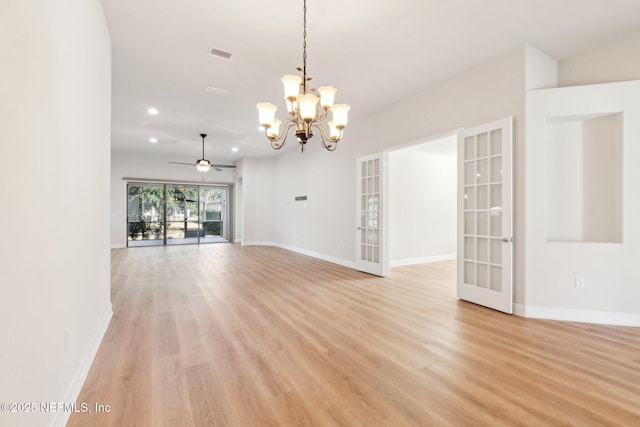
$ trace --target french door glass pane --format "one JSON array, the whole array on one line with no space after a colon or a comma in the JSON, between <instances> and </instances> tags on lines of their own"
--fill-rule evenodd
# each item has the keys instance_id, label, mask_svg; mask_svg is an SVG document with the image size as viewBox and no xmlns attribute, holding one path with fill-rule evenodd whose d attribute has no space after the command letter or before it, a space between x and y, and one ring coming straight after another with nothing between
<instances>
[{"instance_id":1,"label":"french door glass pane","mask_svg":"<svg viewBox=\"0 0 640 427\"><path fill-rule=\"evenodd\" d=\"M487 183L488 181L488 161L485 159L478 161L476 167L477 167L476 174L477 183Z\"/></svg>"},{"instance_id":2,"label":"french door glass pane","mask_svg":"<svg viewBox=\"0 0 640 427\"><path fill-rule=\"evenodd\" d=\"M475 138L472 136L465 138L465 155L464 160L471 160L475 158Z\"/></svg>"},{"instance_id":3,"label":"french door glass pane","mask_svg":"<svg viewBox=\"0 0 640 427\"><path fill-rule=\"evenodd\" d=\"M477 270L477 286L485 288L489 287L488 286L488 266L485 264L478 263L476 266Z\"/></svg>"},{"instance_id":4,"label":"french door glass pane","mask_svg":"<svg viewBox=\"0 0 640 427\"><path fill-rule=\"evenodd\" d=\"M465 215L465 235L474 235L475 233L475 213L471 212L466 212Z\"/></svg>"},{"instance_id":5,"label":"french door glass pane","mask_svg":"<svg viewBox=\"0 0 640 427\"><path fill-rule=\"evenodd\" d=\"M491 247L490 248L490 262L494 264L501 264L502 256L502 243L501 239L491 239L490 242Z\"/></svg>"},{"instance_id":6,"label":"french door glass pane","mask_svg":"<svg viewBox=\"0 0 640 427\"><path fill-rule=\"evenodd\" d=\"M487 212L478 212L477 215L477 225L476 234L479 236L487 236L488 234L488 217L489 219Z\"/></svg>"},{"instance_id":7,"label":"french door glass pane","mask_svg":"<svg viewBox=\"0 0 640 427\"><path fill-rule=\"evenodd\" d=\"M476 200L477 205L477 209L483 210L488 208L488 187L485 185L481 185L477 186L477 202Z\"/></svg>"},{"instance_id":8,"label":"french door glass pane","mask_svg":"<svg viewBox=\"0 0 640 427\"><path fill-rule=\"evenodd\" d=\"M361 235L360 239L361 249L361 253L360 257L364 261L375 263L380 263L380 233L379 229L380 225L380 208L379 204L380 196L380 163L379 159L375 159L362 162L361 169L361 194L360 219Z\"/></svg>"},{"instance_id":9,"label":"french door glass pane","mask_svg":"<svg viewBox=\"0 0 640 427\"><path fill-rule=\"evenodd\" d=\"M478 238L477 241L477 260L481 262L488 262L488 258L487 239L483 238Z\"/></svg>"},{"instance_id":10,"label":"french door glass pane","mask_svg":"<svg viewBox=\"0 0 640 427\"><path fill-rule=\"evenodd\" d=\"M464 202L464 206L465 210L470 210L475 209L475 187L467 187L469 188L465 188Z\"/></svg>"},{"instance_id":11,"label":"french door glass pane","mask_svg":"<svg viewBox=\"0 0 640 427\"><path fill-rule=\"evenodd\" d=\"M490 181L493 182L501 182L502 180L502 158L503 157L499 156L498 157L494 157L490 159L491 164Z\"/></svg>"},{"instance_id":12,"label":"french door glass pane","mask_svg":"<svg viewBox=\"0 0 640 427\"><path fill-rule=\"evenodd\" d=\"M488 156L488 136L486 133L482 133L477 135L477 157L479 158Z\"/></svg>"},{"instance_id":13,"label":"french door glass pane","mask_svg":"<svg viewBox=\"0 0 640 427\"><path fill-rule=\"evenodd\" d=\"M501 267L491 266L490 271L490 289L494 290L495 291L501 291L502 289L502 269Z\"/></svg>"},{"instance_id":14,"label":"french door glass pane","mask_svg":"<svg viewBox=\"0 0 640 427\"><path fill-rule=\"evenodd\" d=\"M491 143L490 142L491 148L491 155L497 155L502 153L502 129L497 129L492 131L490 135Z\"/></svg>"},{"instance_id":15,"label":"french door glass pane","mask_svg":"<svg viewBox=\"0 0 640 427\"><path fill-rule=\"evenodd\" d=\"M475 278L475 263L471 262L466 262L465 260L464 267L464 279L465 283L472 285L476 285Z\"/></svg>"},{"instance_id":16,"label":"french door glass pane","mask_svg":"<svg viewBox=\"0 0 640 427\"><path fill-rule=\"evenodd\" d=\"M473 162L465 162L465 177L464 184L466 185L470 185L475 184L475 163Z\"/></svg>"}]
</instances>

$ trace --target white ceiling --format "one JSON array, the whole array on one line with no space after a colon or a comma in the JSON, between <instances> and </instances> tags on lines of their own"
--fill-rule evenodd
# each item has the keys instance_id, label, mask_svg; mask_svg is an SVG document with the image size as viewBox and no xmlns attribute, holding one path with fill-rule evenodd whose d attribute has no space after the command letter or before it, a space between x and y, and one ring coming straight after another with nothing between
<instances>
[{"instance_id":1,"label":"white ceiling","mask_svg":"<svg viewBox=\"0 0 640 427\"><path fill-rule=\"evenodd\" d=\"M176 161L195 161L201 154L200 132L209 134L205 157L215 162L230 162L246 156L263 156L277 154L258 130L256 103L268 101L279 106L279 116L284 120L281 75L296 73L295 68L302 65L302 0L297 0L102 0L112 40L113 84L112 147L114 151L173 156ZM308 0L308 74L313 77L314 86L329 84L338 87L337 102L351 104L350 120L378 110L438 81L528 41L557 59L562 59L590 49L638 28L639 0ZM208 56L210 47L233 53L230 60ZM206 93L207 85L229 91L226 95ZM145 111L153 105L161 112L152 117ZM289 149L297 147L292 137L287 144ZM157 144L148 143L150 136L159 139ZM345 129L345 143L350 131Z\"/></svg>"}]
</instances>

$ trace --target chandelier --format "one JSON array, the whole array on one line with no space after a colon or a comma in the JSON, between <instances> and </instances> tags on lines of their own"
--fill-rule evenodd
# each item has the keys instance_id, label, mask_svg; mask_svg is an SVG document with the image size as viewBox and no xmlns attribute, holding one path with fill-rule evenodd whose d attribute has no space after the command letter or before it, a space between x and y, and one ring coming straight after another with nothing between
<instances>
[{"instance_id":1,"label":"chandelier","mask_svg":"<svg viewBox=\"0 0 640 427\"><path fill-rule=\"evenodd\" d=\"M289 116L281 132L282 121L274 116L278 107L270 103L257 103L260 124L264 127L266 136L270 142L273 149L279 149L284 146L290 129L295 127L295 133L303 152L307 140L314 136L314 130L320 134L323 147L331 152L337 148L337 144L341 139L348 120L348 112L351 107L346 104L334 104L334 100L337 89L332 86L321 86L317 89L308 86L308 82L312 80L307 74L306 31L306 19L307 11L306 0L304 0L303 13L303 68L296 68L303 75L285 75L281 80L284 87L284 98L286 102ZM325 130L324 122L330 111L333 119L327 122L328 134Z\"/></svg>"}]
</instances>

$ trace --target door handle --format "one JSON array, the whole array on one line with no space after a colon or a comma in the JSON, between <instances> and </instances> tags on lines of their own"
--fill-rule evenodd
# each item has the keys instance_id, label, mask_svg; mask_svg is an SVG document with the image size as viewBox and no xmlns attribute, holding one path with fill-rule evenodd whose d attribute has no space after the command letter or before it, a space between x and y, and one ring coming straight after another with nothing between
<instances>
[{"instance_id":1,"label":"door handle","mask_svg":"<svg viewBox=\"0 0 640 427\"><path fill-rule=\"evenodd\" d=\"M500 240L502 240L502 242L508 243L513 241L513 238L508 238L504 237Z\"/></svg>"},{"instance_id":2,"label":"door handle","mask_svg":"<svg viewBox=\"0 0 640 427\"><path fill-rule=\"evenodd\" d=\"M361 227L357 227L357 230L361 230Z\"/></svg>"}]
</instances>

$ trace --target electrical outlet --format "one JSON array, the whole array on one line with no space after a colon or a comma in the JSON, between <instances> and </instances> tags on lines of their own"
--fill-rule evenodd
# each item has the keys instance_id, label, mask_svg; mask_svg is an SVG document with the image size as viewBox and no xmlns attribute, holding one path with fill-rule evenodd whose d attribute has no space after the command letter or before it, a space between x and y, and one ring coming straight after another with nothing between
<instances>
[{"instance_id":1,"label":"electrical outlet","mask_svg":"<svg viewBox=\"0 0 640 427\"><path fill-rule=\"evenodd\" d=\"M575 279L575 287L578 288L585 288L585 281L584 277L580 276L576 276Z\"/></svg>"}]
</instances>

